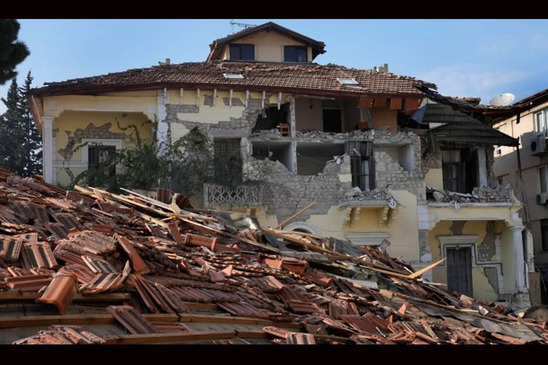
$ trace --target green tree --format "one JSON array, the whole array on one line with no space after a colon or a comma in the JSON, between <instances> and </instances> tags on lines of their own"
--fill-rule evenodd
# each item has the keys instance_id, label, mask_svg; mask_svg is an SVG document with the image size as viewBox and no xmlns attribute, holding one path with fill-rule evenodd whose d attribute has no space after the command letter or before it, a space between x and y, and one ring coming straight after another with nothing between
<instances>
[{"instance_id":1,"label":"green tree","mask_svg":"<svg viewBox=\"0 0 548 365\"><path fill-rule=\"evenodd\" d=\"M15 70L16 66L25 60L30 53L28 48L25 43L17 40L18 35L20 28L18 21L14 19L0 19L0 86L17 76L17 72Z\"/></svg>"},{"instance_id":2,"label":"green tree","mask_svg":"<svg viewBox=\"0 0 548 365\"><path fill-rule=\"evenodd\" d=\"M25 80L23 87L19 88L20 102L21 111L20 118L20 127L24 130L25 138L22 147L23 147L24 163L23 169L26 176L33 176L42 172L42 142L41 135L34 120L29 103L27 101L27 96L31 89L32 79L31 72L29 71Z\"/></svg>"},{"instance_id":3,"label":"green tree","mask_svg":"<svg viewBox=\"0 0 548 365\"><path fill-rule=\"evenodd\" d=\"M1 99L5 105L7 110L0 118L0 165L22 176L32 176L41 172L41 158L42 152L41 141L41 137L38 131L28 104L26 98L26 94L30 90L32 79L31 74L29 71L23 87L19 87L15 78L12 81L6 97Z\"/></svg>"},{"instance_id":4,"label":"green tree","mask_svg":"<svg viewBox=\"0 0 548 365\"><path fill-rule=\"evenodd\" d=\"M16 173L21 174L24 165L22 144L24 141L24 134L19 125L21 118L22 110L20 106L20 92L15 77L12 81L6 97L1 99L7 109L5 113L0 118L0 165Z\"/></svg>"}]
</instances>

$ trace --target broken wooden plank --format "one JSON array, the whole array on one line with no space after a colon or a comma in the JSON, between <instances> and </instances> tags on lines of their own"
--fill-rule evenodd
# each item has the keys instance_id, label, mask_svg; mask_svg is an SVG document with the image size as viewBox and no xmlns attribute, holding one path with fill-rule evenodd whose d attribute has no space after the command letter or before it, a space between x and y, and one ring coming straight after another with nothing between
<instances>
[{"instance_id":1,"label":"broken wooden plank","mask_svg":"<svg viewBox=\"0 0 548 365\"><path fill-rule=\"evenodd\" d=\"M276 229L280 229L286 224L290 221L297 217L312 207L317 203L315 202L313 202L306 207L302 209L296 213L285 220L281 223L276 226Z\"/></svg>"},{"instance_id":2,"label":"broken wooden plank","mask_svg":"<svg viewBox=\"0 0 548 365\"><path fill-rule=\"evenodd\" d=\"M229 331L203 331L187 333L188 332L176 333L160 333L136 335L127 335L105 338L107 344L164 344L186 342L208 341L218 339L230 339L238 337L238 338L259 339L266 338L265 334L261 331L242 331L233 330Z\"/></svg>"},{"instance_id":3,"label":"broken wooden plank","mask_svg":"<svg viewBox=\"0 0 548 365\"><path fill-rule=\"evenodd\" d=\"M409 279L413 279L421 275L425 272L426 272L442 263L447 259L445 258L442 259L416 272L409 275L408 276Z\"/></svg>"}]
</instances>

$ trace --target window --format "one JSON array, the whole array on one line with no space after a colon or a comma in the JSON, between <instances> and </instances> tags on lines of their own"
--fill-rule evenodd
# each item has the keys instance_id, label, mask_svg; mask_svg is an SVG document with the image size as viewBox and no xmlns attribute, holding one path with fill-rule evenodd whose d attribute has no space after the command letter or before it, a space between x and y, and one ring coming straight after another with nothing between
<instances>
[{"instance_id":1,"label":"window","mask_svg":"<svg viewBox=\"0 0 548 365\"><path fill-rule=\"evenodd\" d=\"M546 135L547 134L548 126L548 109L544 109L534 114L535 128L536 132L540 132Z\"/></svg>"},{"instance_id":2,"label":"window","mask_svg":"<svg viewBox=\"0 0 548 365\"><path fill-rule=\"evenodd\" d=\"M443 184L443 189L449 191L463 193L470 193L473 189L475 187L479 185L478 161L478 150L470 149L462 149L458 150L442 150L442 162Z\"/></svg>"},{"instance_id":3,"label":"window","mask_svg":"<svg viewBox=\"0 0 548 365\"><path fill-rule=\"evenodd\" d=\"M548 192L547 187L547 174L546 176L547 171L546 166L542 166L538 168L539 184L540 193L544 193Z\"/></svg>"},{"instance_id":4,"label":"window","mask_svg":"<svg viewBox=\"0 0 548 365\"><path fill-rule=\"evenodd\" d=\"M502 146L496 145L494 145L494 148L495 156L500 156L502 153Z\"/></svg>"},{"instance_id":5,"label":"window","mask_svg":"<svg viewBox=\"0 0 548 365\"><path fill-rule=\"evenodd\" d=\"M240 148L240 138L236 139L214 139L214 158L215 180L218 183L224 185L234 186L240 183L242 179L242 162Z\"/></svg>"},{"instance_id":6,"label":"window","mask_svg":"<svg viewBox=\"0 0 548 365\"><path fill-rule=\"evenodd\" d=\"M298 46L284 46L284 62L307 62L307 49L306 47Z\"/></svg>"},{"instance_id":7,"label":"window","mask_svg":"<svg viewBox=\"0 0 548 365\"><path fill-rule=\"evenodd\" d=\"M359 86L359 84L354 78L348 77L344 77L346 78L338 78L338 80L342 85L351 86Z\"/></svg>"},{"instance_id":8,"label":"window","mask_svg":"<svg viewBox=\"0 0 548 365\"><path fill-rule=\"evenodd\" d=\"M374 189L374 180L373 161L371 148L372 146L371 142L353 141L349 141L347 144L347 150L350 155L351 160L351 164L352 186L360 188L360 190L365 191Z\"/></svg>"},{"instance_id":9,"label":"window","mask_svg":"<svg viewBox=\"0 0 548 365\"><path fill-rule=\"evenodd\" d=\"M224 73L223 76L227 79L244 79L244 76L242 74L236 73Z\"/></svg>"},{"instance_id":10,"label":"window","mask_svg":"<svg viewBox=\"0 0 548 365\"><path fill-rule=\"evenodd\" d=\"M115 154L116 150L116 146L92 145L88 146L88 168L92 175L90 175L88 183L93 186L100 185L102 180L106 177L116 176L115 164L111 161Z\"/></svg>"},{"instance_id":11,"label":"window","mask_svg":"<svg viewBox=\"0 0 548 365\"><path fill-rule=\"evenodd\" d=\"M254 49L254 44L230 44L230 60L235 60L250 61L255 60Z\"/></svg>"},{"instance_id":12,"label":"window","mask_svg":"<svg viewBox=\"0 0 548 365\"><path fill-rule=\"evenodd\" d=\"M541 221L540 219L541 231L542 247L544 251L548 251L548 219L542 219Z\"/></svg>"}]
</instances>

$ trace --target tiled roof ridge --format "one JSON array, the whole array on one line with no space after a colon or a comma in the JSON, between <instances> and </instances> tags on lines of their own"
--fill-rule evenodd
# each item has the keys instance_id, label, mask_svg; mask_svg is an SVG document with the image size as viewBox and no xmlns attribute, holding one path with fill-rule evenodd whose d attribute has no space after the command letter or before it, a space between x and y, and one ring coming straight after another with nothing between
<instances>
[{"instance_id":1,"label":"tiled roof ridge","mask_svg":"<svg viewBox=\"0 0 548 365\"><path fill-rule=\"evenodd\" d=\"M254 66L258 68L262 66L268 66L272 67L272 71L277 71L285 69L305 68L328 69L333 68L345 72L364 73L370 76L386 76L408 80L415 80L419 81L415 77L387 72L380 72L368 69L361 69L334 64L330 63L325 65L316 63L295 63L273 62L252 62L230 61L223 60L219 61L202 62L204 61L185 62L173 64L154 65L147 67L133 68L122 71L112 72L98 75L74 78L55 82L45 82L44 86L58 86L73 83L79 83L87 81L126 74L146 72L154 71L159 69L180 68L187 66L205 66L210 65L216 67L221 67L224 65L231 65Z\"/></svg>"}]
</instances>

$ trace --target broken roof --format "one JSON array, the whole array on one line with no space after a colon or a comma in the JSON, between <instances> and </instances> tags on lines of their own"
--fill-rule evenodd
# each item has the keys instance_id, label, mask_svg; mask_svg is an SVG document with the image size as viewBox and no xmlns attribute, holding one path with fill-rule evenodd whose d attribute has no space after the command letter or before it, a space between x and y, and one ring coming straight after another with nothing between
<instances>
[{"instance_id":1,"label":"broken roof","mask_svg":"<svg viewBox=\"0 0 548 365\"><path fill-rule=\"evenodd\" d=\"M429 133L434 136L437 141L480 144L488 144L512 146L518 146L518 139L509 136L495 129L468 115L455 110L451 106L440 104L427 104L416 111L410 118L421 124L439 123L444 125L429 129Z\"/></svg>"},{"instance_id":2,"label":"broken roof","mask_svg":"<svg viewBox=\"0 0 548 365\"><path fill-rule=\"evenodd\" d=\"M143 344L147 343L300 344L502 344L548 343L548 332L543 323L513 315L510 309L447 291L443 286L422 279L420 275L442 261L417 271L400 259L393 258L379 247L351 247L350 243L304 233L241 225L238 230L231 220L243 223L241 214L212 215L177 205L176 195L161 201L128 190L128 195L120 195L93 188L78 187L77 191L67 191L35 179L9 175L0 181L0 342L18 344ZM61 215L73 217L72 221L56 219ZM271 236L276 237L276 245L271 244Z\"/></svg>"},{"instance_id":3,"label":"broken roof","mask_svg":"<svg viewBox=\"0 0 548 365\"><path fill-rule=\"evenodd\" d=\"M274 31L303 43L308 46L312 47L313 59L318 55L325 53L325 46L324 42L318 41L310 38L272 22L267 22L267 23L253 27L247 28L231 35L214 40L210 46L211 51L207 59L209 61L219 59L224 46L229 43L258 32L265 31Z\"/></svg>"},{"instance_id":4,"label":"broken roof","mask_svg":"<svg viewBox=\"0 0 548 365\"><path fill-rule=\"evenodd\" d=\"M415 78L388 73L350 68L336 65L267 63L250 62L217 61L213 62L171 64L111 73L104 75L72 79L60 82L47 83L42 87L31 90L30 95L84 94L111 91L154 89L165 87L200 88L208 88L278 92L291 92L336 97L374 95L422 97L423 93L414 86L427 84ZM354 78L359 85L346 86L340 83L339 78ZM241 74L244 78L225 78L226 73Z\"/></svg>"}]
</instances>

